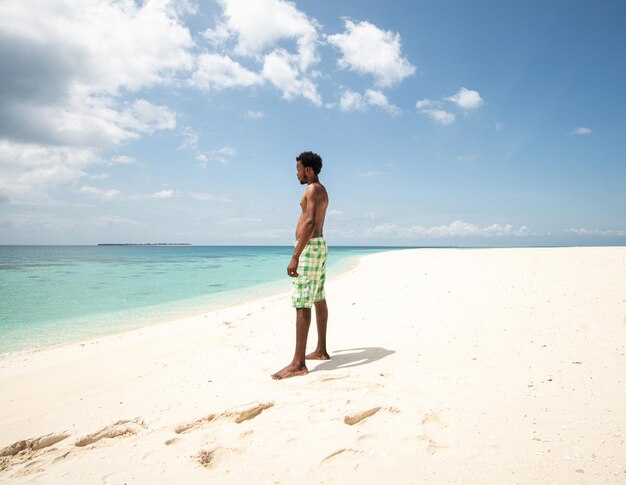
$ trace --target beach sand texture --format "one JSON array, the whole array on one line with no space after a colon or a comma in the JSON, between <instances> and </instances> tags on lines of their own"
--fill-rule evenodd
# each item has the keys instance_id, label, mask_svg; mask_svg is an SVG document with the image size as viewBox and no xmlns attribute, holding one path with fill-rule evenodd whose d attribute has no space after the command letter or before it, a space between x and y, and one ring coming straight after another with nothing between
<instances>
[{"instance_id":1,"label":"beach sand texture","mask_svg":"<svg viewBox=\"0 0 626 485\"><path fill-rule=\"evenodd\" d=\"M358 268L327 283L330 361L308 361L309 375L276 382L269 377L291 360L294 342L294 315L288 295L279 295L207 314L95 340L0 358L0 483L217 483L310 483L378 484L383 483L554 483L559 484L626 483L626 247L601 248L421 249L380 253L363 258ZM312 327L308 349L315 347L316 332Z\"/></svg>"}]
</instances>

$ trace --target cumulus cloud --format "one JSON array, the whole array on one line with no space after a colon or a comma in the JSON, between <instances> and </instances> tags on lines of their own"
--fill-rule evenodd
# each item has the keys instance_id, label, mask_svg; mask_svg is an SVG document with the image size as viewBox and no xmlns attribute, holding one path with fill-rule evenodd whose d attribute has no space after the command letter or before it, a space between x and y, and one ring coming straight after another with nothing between
<instances>
[{"instance_id":1,"label":"cumulus cloud","mask_svg":"<svg viewBox=\"0 0 626 485\"><path fill-rule=\"evenodd\" d=\"M117 199L121 195L120 191L116 189L112 189L106 190L95 187L89 186L82 186L79 190L80 193L86 194L98 199L103 200L110 200Z\"/></svg>"},{"instance_id":2,"label":"cumulus cloud","mask_svg":"<svg viewBox=\"0 0 626 485\"><path fill-rule=\"evenodd\" d=\"M387 87L398 83L415 72L415 67L411 65L407 59L402 57L400 35L391 31L385 31L366 21L356 23L350 20L345 19L345 33L330 35L326 38L330 44L340 50L342 56L338 62L339 67L349 69L364 74L372 75L378 87Z\"/></svg>"},{"instance_id":3,"label":"cumulus cloud","mask_svg":"<svg viewBox=\"0 0 626 485\"><path fill-rule=\"evenodd\" d=\"M204 39L206 39L213 48L220 48L224 47L227 42L233 37L233 33L226 24L220 22L213 28L209 28L202 32L201 35Z\"/></svg>"},{"instance_id":4,"label":"cumulus cloud","mask_svg":"<svg viewBox=\"0 0 626 485\"><path fill-rule=\"evenodd\" d=\"M418 109L422 109L432 107L434 104L432 100L428 99L421 99L423 100L418 100L416 103L416 108Z\"/></svg>"},{"instance_id":5,"label":"cumulus cloud","mask_svg":"<svg viewBox=\"0 0 626 485\"><path fill-rule=\"evenodd\" d=\"M236 151L231 145L227 145L222 148L204 153L200 153L196 155L196 159L200 161L205 168L209 162L214 161L225 164L229 163L231 158L235 155Z\"/></svg>"},{"instance_id":6,"label":"cumulus cloud","mask_svg":"<svg viewBox=\"0 0 626 485\"><path fill-rule=\"evenodd\" d=\"M601 230L597 228L593 229L582 228L571 228L566 230L566 232L580 236L590 236L603 237L601 236L626 237L626 230Z\"/></svg>"},{"instance_id":7,"label":"cumulus cloud","mask_svg":"<svg viewBox=\"0 0 626 485\"><path fill-rule=\"evenodd\" d=\"M19 143L0 139L0 193L7 197L13 202L20 203L42 201L47 200L46 189L59 186L70 182L85 175L85 170L88 166L101 162L92 150L73 147L45 147L40 145L28 143Z\"/></svg>"},{"instance_id":8,"label":"cumulus cloud","mask_svg":"<svg viewBox=\"0 0 626 485\"><path fill-rule=\"evenodd\" d=\"M136 160L132 157L124 155L119 155L110 159L110 163L115 164L132 164L136 162Z\"/></svg>"},{"instance_id":9,"label":"cumulus cloud","mask_svg":"<svg viewBox=\"0 0 626 485\"><path fill-rule=\"evenodd\" d=\"M322 102L321 98L314 83L301 75L296 64L297 58L287 52L283 49L278 49L265 56L261 75L276 87L282 91L284 99L291 100L297 96L301 96L309 100L317 106L321 106Z\"/></svg>"},{"instance_id":10,"label":"cumulus cloud","mask_svg":"<svg viewBox=\"0 0 626 485\"><path fill-rule=\"evenodd\" d=\"M316 22L297 9L294 3L281 0L256 0L252 2L245 0L218 0L222 7L224 20L214 29L205 32L205 36L223 43L228 37L233 36L237 40L235 52L240 55L257 57L265 51L273 49L282 40L294 40L297 45L297 63L300 70L304 71L312 64L318 61L316 50L318 35Z\"/></svg>"},{"instance_id":11,"label":"cumulus cloud","mask_svg":"<svg viewBox=\"0 0 626 485\"><path fill-rule=\"evenodd\" d=\"M128 1L94 0L87 2L71 2L67 0L50 0L43 2L25 2L18 0L0 1L0 64L8 67L3 70L0 86L0 132L3 138L4 156L8 151L18 151L18 156L0 162L10 165L8 177L16 183L18 188L10 188L12 193L38 192L41 198L45 198L45 190L57 184L70 182L84 175L83 169L90 164L100 162L98 151L154 132L173 128L176 123L175 114L166 107L154 105L143 99L132 100L133 93L146 87L168 83L179 73L191 69L193 40L181 17L194 9L188 0L151 1L140 4ZM33 168L33 156L40 161L37 169ZM125 104L120 101L122 95L132 99ZM8 178L4 172L2 184Z\"/></svg>"},{"instance_id":12,"label":"cumulus cloud","mask_svg":"<svg viewBox=\"0 0 626 485\"><path fill-rule=\"evenodd\" d=\"M350 90L344 91L340 100L339 106L342 111L363 111L369 106L377 106L394 115L398 115L400 113L400 109L394 105L390 104L386 96L379 91L369 89L363 94Z\"/></svg>"},{"instance_id":13,"label":"cumulus cloud","mask_svg":"<svg viewBox=\"0 0 626 485\"><path fill-rule=\"evenodd\" d=\"M162 199L171 198L175 195L173 190L161 190L163 191L156 192L150 197L157 199Z\"/></svg>"},{"instance_id":14,"label":"cumulus cloud","mask_svg":"<svg viewBox=\"0 0 626 485\"><path fill-rule=\"evenodd\" d=\"M244 117L248 119L254 119L252 120L261 119L265 117L265 115L262 111L246 110L244 113Z\"/></svg>"},{"instance_id":15,"label":"cumulus cloud","mask_svg":"<svg viewBox=\"0 0 626 485\"><path fill-rule=\"evenodd\" d=\"M247 87L260 84L264 81L258 74L245 68L240 64L229 57L230 56L215 54L203 54L198 57L198 67L189 80L190 85L199 89L206 91L238 87Z\"/></svg>"},{"instance_id":16,"label":"cumulus cloud","mask_svg":"<svg viewBox=\"0 0 626 485\"><path fill-rule=\"evenodd\" d=\"M365 231L366 237L380 237L403 238L423 237L430 238L461 237L461 236L472 237L502 237L506 236L523 237L530 235L530 232L526 226L521 226L518 230L509 224L504 225L498 224L493 224L489 226L483 227L473 224L457 220L448 225L427 227L419 225L411 226L401 226L394 224L383 223Z\"/></svg>"},{"instance_id":17,"label":"cumulus cloud","mask_svg":"<svg viewBox=\"0 0 626 485\"><path fill-rule=\"evenodd\" d=\"M416 101L416 107L420 113L425 115L435 122L442 125L448 125L452 123L456 120L456 115L442 108L445 101L454 103L457 107L466 112L470 110L476 109L481 106L484 102L478 91L470 90L462 86L455 95L446 97L440 100L434 100L426 98Z\"/></svg>"},{"instance_id":18,"label":"cumulus cloud","mask_svg":"<svg viewBox=\"0 0 626 485\"><path fill-rule=\"evenodd\" d=\"M284 99L291 101L297 97L304 97L317 106L321 106L322 102L316 86L312 81L316 74L308 72L309 68L320 60L317 53L318 35L318 26L315 20L308 17L291 2L280 0L218 0L222 8L222 16L215 26L204 31L202 35L214 48L219 48L230 55L210 53L199 56L198 66L190 81L191 85L204 90L251 86L269 83L281 91ZM251 59L261 67L258 73L244 67L231 57L234 55Z\"/></svg>"},{"instance_id":19,"label":"cumulus cloud","mask_svg":"<svg viewBox=\"0 0 626 485\"><path fill-rule=\"evenodd\" d=\"M176 124L176 117L175 113L164 106L157 106L144 99L139 99L121 113L118 121L119 125L130 130L135 133L146 134L151 134L159 130L166 130L175 128Z\"/></svg>"},{"instance_id":20,"label":"cumulus cloud","mask_svg":"<svg viewBox=\"0 0 626 485\"><path fill-rule=\"evenodd\" d=\"M187 149L196 150L199 140L199 134L192 128L186 125L182 131L183 142L179 147L179 149Z\"/></svg>"},{"instance_id":21,"label":"cumulus cloud","mask_svg":"<svg viewBox=\"0 0 626 485\"><path fill-rule=\"evenodd\" d=\"M587 135L592 133L592 131L590 128L586 127L578 127L571 131L571 134L576 135Z\"/></svg>"},{"instance_id":22,"label":"cumulus cloud","mask_svg":"<svg viewBox=\"0 0 626 485\"><path fill-rule=\"evenodd\" d=\"M484 102L480 95L478 91L468 89L462 86L455 95L444 98L446 100L455 103L460 108L464 110L469 110L476 109L481 106Z\"/></svg>"},{"instance_id":23,"label":"cumulus cloud","mask_svg":"<svg viewBox=\"0 0 626 485\"><path fill-rule=\"evenodd\" d=\"M456 118L456 115L441 109L433 108L429 108L420 110L421 113L426 115L432 120L437 123L443 125L448 125L454 122Z\"/></svg>"}]
</instances>

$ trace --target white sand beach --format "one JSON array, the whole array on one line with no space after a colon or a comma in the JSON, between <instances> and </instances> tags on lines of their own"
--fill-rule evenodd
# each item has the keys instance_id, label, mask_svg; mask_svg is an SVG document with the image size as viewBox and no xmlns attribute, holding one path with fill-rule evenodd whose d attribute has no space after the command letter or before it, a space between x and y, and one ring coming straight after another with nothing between
<instances>
[{"instance_id":1,"label":"white sand beach","mask_svg":"<svg viewBox=\"0 0 626 485\"><path fill-rule=\"evenodd\" d=\"M626 247L600 248L428 249L398 250L364 257L357 269L331 280L327 285L330 361L308 361L309 375L278 381L269 376L292 360L294 340L294 313L287 293L218 311L104 338L0 358L0 483L78 483L353 484L408 483L563 484L626 483ZM314 349L316 337L313 321L308 346Z\"/></svg>"}]
</instances>

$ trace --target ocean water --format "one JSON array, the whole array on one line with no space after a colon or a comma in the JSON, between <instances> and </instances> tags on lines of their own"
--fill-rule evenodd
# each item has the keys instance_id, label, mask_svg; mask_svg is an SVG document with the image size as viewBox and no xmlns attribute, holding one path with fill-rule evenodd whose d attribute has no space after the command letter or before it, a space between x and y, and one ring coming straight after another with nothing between
<instances>
[{"instance_id":1,"label":"ocean water","mask_svg":"<svg viewBox=\"0 0 626 485\"><path fill-rule=\"evenodd\" d=\"M0 354L71 342L118 332L220 308L268 295L290 290L291 284L286 269L293 247L171 246L0 246ZM352 268L362 255L383 251L390 248L329 247L328 278Z\"/></svg>"}]
</instances>

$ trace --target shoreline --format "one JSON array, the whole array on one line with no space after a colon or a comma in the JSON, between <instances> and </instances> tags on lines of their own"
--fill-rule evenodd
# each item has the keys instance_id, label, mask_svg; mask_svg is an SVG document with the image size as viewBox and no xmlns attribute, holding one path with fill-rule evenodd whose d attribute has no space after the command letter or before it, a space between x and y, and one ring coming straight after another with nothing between
<instances>
[{"instance_id":1,"label":"shoreline","mask_svg":"<svg viewBox=\"0 0 626 485\"><path fill-rule=\"evenodd\" d=\"M140 308L101 315L96 315L88 317L95 320L114 317L118 315L137 313L133 323L115 330L109 331L105 330L101 333L83 338L68 340L53 344L0 353L0 363L4 359L76 344L84 345L93 341L117 336L129 332L134 332L142 329L160 325L171 325L208 314L282 296L289 296L291 291L279 289L283 286L289 289L291 282L286 279L273 281L252 286L243 290L244 295L242 299L237 300L236 296L241 295L242 290L227 290L216 295L225 301L208 303L202 301L207 297L197 297L154 306ZM361 259L369 254L354 256L349 256L335 263L339 269L338 273L331 276L328 280L329 282L355 270L359 266ZM175 315L166 317L154 317L154 312L161 308L172 311ZM149 308L151 310L150 314L146 313Z\"/></svg>"},{"instance_id":2,"label":"shoreline","mask_svg":"<svg viewBox=\"0 0 626 485\"><path fill-rule=\"evenodd\" d=\"M73 344L0 360L0 384L7 398L0 401L0 482L35 482L170 483L183 476L191 483L240 483L251 480L266 483L379 483L385 479L398 483L622 483L626 468L626 248L438 250L421 249L384 252L362 257L357 267L328 281L330 361L308 361L309 375L275 382L269 376L287 363L293 352L294 318L288 292L179 321L139 329L85 344ZM307 348L315 346L314 323Z\"/></svg>"}]
</instances>

